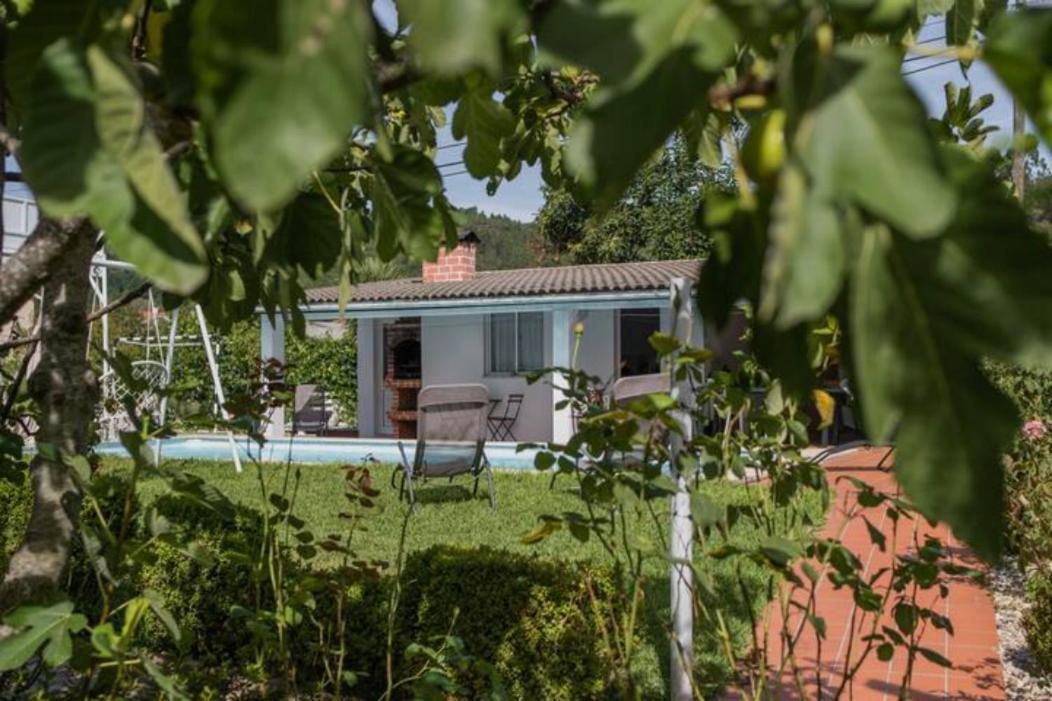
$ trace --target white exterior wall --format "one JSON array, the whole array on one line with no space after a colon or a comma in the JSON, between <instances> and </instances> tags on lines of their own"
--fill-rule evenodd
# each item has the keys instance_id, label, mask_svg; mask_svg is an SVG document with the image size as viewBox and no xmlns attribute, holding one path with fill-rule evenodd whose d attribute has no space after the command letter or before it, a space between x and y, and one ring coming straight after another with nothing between
<instances>
[{"instance_id":1,"label":"white exterior wall","mask_svg":"<svg viewBox=\"0 0 1052 701\"><path fill-rule=\"evenodd\" d=\"M579 310L576 315L577 321L584 324L584 331L578 356L578 364L581 369L589 374L597 377L604 383L610 383L614 380L617 369L616 357L617 351L616 310L608 309L598 310Z\"/></svg>"},{"instance_id":2,"label":"white exterior wall","mask_svg":"<svg viewBox=\"0 0 1052 701\"><path fill-rule=\"evenodd\" d=\"M516 438L522 441L546 441L551 439L552 427L552 390L548 383L542 380L531 385L522 376L487 376L485 370L485 315L425 317L421 319L422 385L480 382L487 386L493 398L502 398L512 393L522 393L524 397L518 420L513 429ZM551 313L545 313L544 329L545 339L545 365L551 362ZM503 412L503 403L497 411Z\"/></svg>"}]
</instances>

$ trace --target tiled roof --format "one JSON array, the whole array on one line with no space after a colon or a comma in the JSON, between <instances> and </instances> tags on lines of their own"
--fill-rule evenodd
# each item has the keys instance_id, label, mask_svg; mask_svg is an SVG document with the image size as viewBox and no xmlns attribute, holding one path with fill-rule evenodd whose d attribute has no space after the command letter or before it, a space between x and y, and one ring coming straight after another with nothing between
<instances>
[{"instance_id":1,"label":"tiled roof","mask_svg":"<svg viewBox=\"0 0 1052 701\"><path fill-rule=\"evenodd\" d=\"M696 260L682 260L588 265L478 272L473 279L454 282L423 282L419 277L364 283L353 288L348 302L415 301L523 296L541 296L557 294L605 293L621 291L647 291L668 289L671 279L683 277L696 282L702 264ZM338 299L338 287L310 288L305 292L310 303L335 303Z\"/></svg>"}]
</instances>

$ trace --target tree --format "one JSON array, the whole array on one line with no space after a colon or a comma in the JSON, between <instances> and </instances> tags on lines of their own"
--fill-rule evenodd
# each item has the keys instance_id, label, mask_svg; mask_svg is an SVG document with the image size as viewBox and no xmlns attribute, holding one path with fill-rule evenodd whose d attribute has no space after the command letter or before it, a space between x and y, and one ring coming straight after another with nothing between
<instances>
[{"instance_id":1,"label":"tree","mask_svg":"<svg viewBox=\"0 0 1052 701\"><path fill-rule=\"evenodd\" d=\"M684 139L678 136L652 161L645 164L615 204L607 210L596 211L587 202L580 204L569 189L545 188L545 204L537 218L547 257L580 264L621 262L645 260L701 258L708 254L708 237L697 229L696 219L709 192L730 193L734 190L733 170L728 166L708 167L689 154Z\"/></svg>"},{"instance_id":2,"label":"tree","mask_svg":"<svg viewBox=\"0 0 1052 701\"><path fill-rule=\"evenodd\" d=\"M505 215L486 214L472 207L459 212L464 221L463 228L473 231L479 236L480 240L477 265L480 270L497 270L536 267L540 262L539 257L541 246L536 224L517 221Z\"/></svg>"},{"instance_id":3,"label":"tree","mask_svg":"<svg viewBox=\"0 0 1052 701\"><path fill-rule=\"evenodd\" d=\"M87 392L60 408L62 383L84 375L86 255L101 230L105 245L171 297L198 301L220 327L263 309L287 315L301 332L303 285L334 269L344 289L353 281L356 260L374 249L382 259L430 259L457 230L436 163L436 132L449 110L467 171L494 189L537 162L550 188L570 188L594 213L611 209L677 130L685 133L691 154L710 161L735 120L759 123L740 153L732 147L736 194L708 197L695 226L713 244L698 297L705 314L719 322L744 298L756 307L755 345L761 359L797 395L808 390L807 331L832 311L846 329L850 370L870 436L898 444L897 472L907 493L929 517L943 519L988 558L999 552L1001 513L1000 453L1020 426L1011 406L986 380L978 367L984 357L1049 364L1052 355L1052 253L995 175L992 164L934 138L919 100L900 74L903 53L928 51L914 38L929 9L891 0L763 3L668 0L657 13L646 2L399 0L397 26L384 26L368 3L327 0L204 0L173 2L38 0L24 16L5 3L7 122L0 142L16 156L45 217L0 276L0 324L45 283L52 296L41 344L55 371L38 375L40 409L54 422L41 439L61 451L41 451L33 467L35 475L67 476L91 410ZM1038 9L1006 13L959 1L948 8L949 57L986 61L1028 112L1046 143L1051 138L1052 11ZM58 554L29 568L50 582L63 565L70 520L38 480L33 553ZM9 604L34 591L16 567L8 571L3 596Z\"/></svg>"}]
</instances>

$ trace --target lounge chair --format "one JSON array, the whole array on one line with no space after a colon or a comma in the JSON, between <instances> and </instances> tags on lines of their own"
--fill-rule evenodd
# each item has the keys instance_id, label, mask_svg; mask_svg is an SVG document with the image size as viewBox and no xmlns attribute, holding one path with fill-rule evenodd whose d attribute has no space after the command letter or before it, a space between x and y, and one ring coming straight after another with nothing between
<instances>
[{"instance_id":1,"label":"lounge chair","mask_svg":"<svg viewBox=\"0 0 1052 701\"><path fill-rule=\"evenodd\" d=\"M655 373L651 374L623 377L614 382L610 394L612 407L624 407L634 400L655 393L668 392L670 388L670 375L666 373ZM634 451L620 456L623 463L627 466L637 466L642 463L643 457L642 453ZM650 420L638 419L640 433L646 434L651 431L654 422ZM594 461L585 459L578 464L577 469L585 472L593 467ZM667 439L666 430L661 426L656 440L663 441ZM554 472L550 481L549 488L554 488L555 482L559 472Z\"/></svg>"},{"instance_id":2,"label":"lounge chair","mask_svg":"<svg viewBox=\"0 0 1052 701\"><path fill-rule=\"evenodd\" d=\"M328 406L327 398L324 388L314 384L302 384L295 387L293 422L293 434L302 433L321 435L325 433L332 413Z\"/></svg>"},{"instance_id":3,"label":"lounge chair","mask_svg":"<svg viewBox=\"0 0 1052 701\"><path fill-rule=\"evenodd\" d=\"M479 478L485 472L488 484L491 509L496 507L491 468L484 451L487 423L487 412L490 400L487 388L480 384L461 384L457 385L436 385L423 388L419 393L417 401L417 438L415 452L411 461L402 442L398 443L402 458L399 496L406 494L410 504L415 507L415 488L428 478L452 477L463 474L471 475L474 479L473 494L477 494Z\"/></svg>"}]
</instances>

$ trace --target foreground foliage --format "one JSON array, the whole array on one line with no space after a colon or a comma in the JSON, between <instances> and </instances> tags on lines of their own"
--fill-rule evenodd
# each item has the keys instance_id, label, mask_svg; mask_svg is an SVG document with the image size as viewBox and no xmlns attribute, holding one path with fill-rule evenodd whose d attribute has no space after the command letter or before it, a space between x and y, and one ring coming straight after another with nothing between
<instances>
[{"instance_id":1,"label":"foreground foliage","mask_svg":"<svg viewBox=\"0 0 1052 701\"><path fill-rule=\"evenodd\" d=\"M462 640L467 652L494 665L510 698L598 698L609 684L610 665L588 594L612 593L611 573L599 544L554 539L538 546L519 542L544 512L571 509L576 501L569 481L558 482L552 491L542 476L498 472L495 479L502 508L494 514L485 499L473 500L466 488L438 483L421 489L421 507L408 526L402 591L394 618L393 670L396 680L412 677L422 668L419 660L404 654L410 643L433 644L453 634ZM135 502L132 538L147 528L151 512L169 520L177 537L173 543L155 543L124 585L127 592L152 590L180 627L175 639L159 618L147 616L135 633L136 645L162 658L189 689L225 689L230 677L259 680L253 628L230 612L274 605L270 595L259 597L260 575L239 553L253 553L263 539L258 487L250 474L237 475L227 462L171 462L165 467L228 497L232 508L217 509L187 495L172 496L169 483L159 476L143 475ZM383 694L393 562L385 572L350 584L340 614L348 623L346 638L347 668L357 676L352 692L367 698ZM330 465L305 465L292 512L304 521L303 531L321 535L342 530L344 469ZM667 656L663 623L668 614L667 579L655 560L646 567L647 594L638 673L647 696L663 695ZM298 668L298 682L306 691L325 677L324 650L332 648L319 625L337 616L334 593L315 589L313 608L301 608L302 620L290 628L293 662ZM749 621L764 605L762 569L747 564L744 573L755 598L740 602L732 583L737 568L721 561L698 562L719 585L734 644L743 649L749 639ZM359 558L370 561L390 558L397 552L404 511L392 493L384 488L377 497L377 507L354 540ZM106 459L98 476L106 513L120 510L132 467L129 461ZM89 563L78 556L71 591L78 610L96 620L100 600ZM717 641L701 633L699 674L717 688L730 672L717 649ZM296 580L340 568L341 553L318 548L308 561L295 554ZM745 487L714 484L705 488L714 504L742 504L752 499ZM490 683L488 672L475 666L452 676L474 696ZM761 535L744 522L734 529L734 542L744 547ZM278 491L286 472L284 466L263 466L264 480ZM815 521L821 517L821 500L812 497L805 508ZM372 467L377 484L387 484L390 467ZM28 508L27 493L8 504Z\"/></svg>"}]
</instances>

